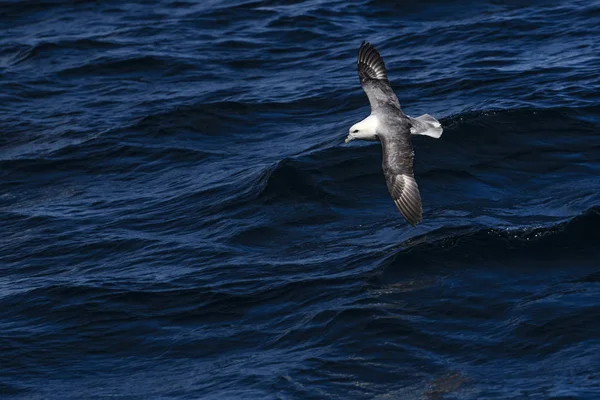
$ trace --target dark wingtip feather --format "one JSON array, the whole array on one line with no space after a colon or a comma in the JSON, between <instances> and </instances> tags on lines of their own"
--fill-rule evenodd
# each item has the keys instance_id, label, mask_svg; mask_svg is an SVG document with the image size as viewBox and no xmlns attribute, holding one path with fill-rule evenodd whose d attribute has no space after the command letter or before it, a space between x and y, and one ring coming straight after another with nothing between
<instances>
[{"instance_id":1,"label":"dark wingtip feather","mask_svg":"<svg viewBox=\"0 0 600 400\"><path fill-rule=\"evenodd\" d=\"M386 68L383 60L376 48L366 41L363 41L359 49L358 56L358 69L359 77L363 80L373 79L374 80L387 80Z\"/></svg>"},{"instance_id":2,"label":"dark wingtip feather","mask_svg":"<svg viewBox=\"0 0 600 400\"><path fill-rule=\"evenodd\" d=\"M394 201L398 209L407 222L414 227L422 221L422 212L420 208L420 203L419 205L415 204L402 204L398 201ZM419 207L418 209L415 207Z\"/></svg>"},{"instance_id":3,"label":"dark wingtip feather","mask_svg":"<svg viewBox=\"0 0 600 400\"><path fill-rule=\"evenodd\" d=\"M412 176L404 175L395 175L390 177L385 178L388 179L388 187L396 206L406 221L414 227L422 221L422 208L420 195L417 184Z\"/></svg>"}]
</instances>

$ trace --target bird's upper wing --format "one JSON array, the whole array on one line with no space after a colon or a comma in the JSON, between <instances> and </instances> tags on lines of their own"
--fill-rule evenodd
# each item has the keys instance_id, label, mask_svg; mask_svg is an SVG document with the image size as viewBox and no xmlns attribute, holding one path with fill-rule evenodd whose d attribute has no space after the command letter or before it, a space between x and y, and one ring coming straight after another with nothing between
<instances>
[{"instance_id":1,"label":"bird's upper wing","mask_svg":"<svg viewBox=\"0 0 600 400\"><path fill-rule=\"evenodd\" d=\"M390 105L400 110L400 105L397 97L391 87L387 76L384 62L379 53L371 44L363 41L360 47L358 55L358 74L360 79L361 85L368 97L371 107L373 111L385 105Z\"/></svg>"},{"instance_id":2,"label":"bird's upper wing","mask_svg":"<svg viewBox=\"0 0 600 400\"><path fill-rule=\"evenodd\" d=\"M409 132L401 132L397 135L392 135L386 134L378 136L381 142L383 151L383 158L382 165L388 189L397 207L403 216L410 224L414 226L422 220L422 207L419 189L414 177L413 168L413 158L414 156Z\"/></svg>"}]
</instances>

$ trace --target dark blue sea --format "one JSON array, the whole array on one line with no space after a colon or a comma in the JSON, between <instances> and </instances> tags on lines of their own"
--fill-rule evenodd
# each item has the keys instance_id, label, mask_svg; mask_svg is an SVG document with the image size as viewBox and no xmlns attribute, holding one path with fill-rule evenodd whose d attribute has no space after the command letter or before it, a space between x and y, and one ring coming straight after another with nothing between
<instances>
[{"instance_id":1,"label":"dark blue sea","mask_svg":"<svg viewBox=\"0 0 600 400\"><path fill-rule=\"evenodd\" d=\"M343 0L105 1L0 1L0 399L600 399L600 1L439 1ZM385 60L390 80L407 115L432 114L445 127L441 139L414 136L415 174L423 202L423 222L413 228L402 218L388 193L381 165L381 144L374 142L343 143L350 126L369 115L370 107L357 76L356 57L363 39L375 45Z\"/></svg>"}]
</instances>

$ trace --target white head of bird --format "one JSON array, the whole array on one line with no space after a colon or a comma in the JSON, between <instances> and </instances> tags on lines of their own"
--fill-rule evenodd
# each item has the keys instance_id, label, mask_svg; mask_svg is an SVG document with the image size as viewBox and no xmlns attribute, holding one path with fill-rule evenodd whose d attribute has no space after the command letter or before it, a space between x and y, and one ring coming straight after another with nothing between
<instances>
[{"instance_id":1,"label":"white head of bird","mask_svg":"<svg viewBox=\"0 0 600 400\"><path fill-rule=\"evenodd\" d=\"M363 120L355 124L349 129L349 133L345 141L345 144L355 139L368 140L372 141L376 139L376 131L379 124L378 118L374 115L371 115Z\"/></svg>"}]
</instances>

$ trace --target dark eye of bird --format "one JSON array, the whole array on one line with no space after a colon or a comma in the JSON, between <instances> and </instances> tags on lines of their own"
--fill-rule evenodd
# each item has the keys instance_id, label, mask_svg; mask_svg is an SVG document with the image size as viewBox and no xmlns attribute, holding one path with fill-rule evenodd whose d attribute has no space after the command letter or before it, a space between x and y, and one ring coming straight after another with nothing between
<instances>
[{"instance_id":1,"label":"dark eye of bird","mask_svg":"<svg viewBox=\"0 0 600 400\"><path fill-rule=\"evenodd\" d=\"M359 131L357 129L352 132L352 133L356 133Z\"/></svg>"}]
</instances>

